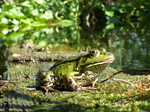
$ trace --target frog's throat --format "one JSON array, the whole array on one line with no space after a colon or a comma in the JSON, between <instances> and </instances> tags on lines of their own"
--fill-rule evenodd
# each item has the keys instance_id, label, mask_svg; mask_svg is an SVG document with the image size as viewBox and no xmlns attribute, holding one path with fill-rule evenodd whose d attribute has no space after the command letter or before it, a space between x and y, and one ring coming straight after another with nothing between
<instances>
[{"instance_id":1,"label":"frog's throat","mask_svg":"<svg viewBox=\"0 0 150 112\"><path fill-rule=\"evenodd\" d=\"M91 63L87 65L86 64L86 68L88 68L94 66L106 64L112 63L114 60L115 59L113 55L110 56L104 61L99 62Z\"/></svg>"}]
</instances>

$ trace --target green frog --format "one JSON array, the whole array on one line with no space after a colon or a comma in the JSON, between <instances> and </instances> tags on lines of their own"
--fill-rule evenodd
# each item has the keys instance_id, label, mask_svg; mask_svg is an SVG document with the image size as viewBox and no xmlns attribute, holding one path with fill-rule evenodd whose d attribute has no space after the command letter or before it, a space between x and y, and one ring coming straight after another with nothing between
<instances>
[{"instance_id":1,"label":"green frog","mask_svg":"<svg viewBox=\"0 0 150 112\"><path fill-rule=\"evenodd\" d=\"M99 49L101 50L95 49L91 50L90 52L84 55L77 57L76 57L69 59L65 59L61 61L57 62L47 71L44 72L40 70L37 76L47 76L44 78L37 78L37 82L40 82L39 80L41 80L41 83L39 83L39 85L42 84L43 86L45 81L45 85L55 89L63 90L80 91L89 89L86 86L95 82L99 76L99 75L108 65L114 61L114 55L108 52L103 48Z\"/></svg>"},{"instance_id":2,"label":"green frog","mask_svg":"<svg viewBox=\"0 0 150 112\"><path fill-rule=\"evenodd\" d=\"M52 71L48 71L44 69L40 69L42 70L39 70L36 76L36 87L46 86L47 87L52 87L54 83L54 75Z\"/></svg>"}]
</instances>

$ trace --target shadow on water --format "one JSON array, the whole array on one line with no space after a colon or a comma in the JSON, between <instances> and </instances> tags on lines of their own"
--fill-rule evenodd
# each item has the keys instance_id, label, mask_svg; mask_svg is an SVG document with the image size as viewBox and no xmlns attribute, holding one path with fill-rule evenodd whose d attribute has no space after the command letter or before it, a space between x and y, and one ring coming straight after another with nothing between
<instances>
[{"instance_id":1,"label":"shadow on water","mask_svg":"<svg viewBox=\"0 0 150 112\"><path fill-rule=\"evenodd\" d=\"M68 103L68 101L66 100L70 99L71 96L67 96L58 100L54 100L53 98L54 96L57 97L60 95L56 93L51 94L47 93L49 95L43 94L43 93L39 91L39 95L38 96L30 95L28 94L32 94L32 92L27 94L17 93L19 92L13 91L7 91L7 95L9 95L9 99L7 100L3 100L2 104L0 104L0 109L1 109L1 105L3 109L1 110L5 110L5 112L8 112L13 109L15 112L15 110L18 111L18 110L23 111L27 111L31 110L36 112L47 111L45 112L54 111L62 111L60 112L76 111L81 112L85 110L92 110L92 107L90 107L83 105L72 103ZM105 109L107 109L104 107L100 107ZM74 94L73 96L77 93L72 93ZM68 93L65 94L69 94L69 91ZM11 101L10 99L11 96ZM53 95L54 94L56 95Z\"/></svg>"},{"instance_id":2,"label":"shadow on water","mask_svg":"<svg viewBox=\"0 0 150 112\"><path fill-rule=\"evenodd\" d=\"M101 103L93 103L90 105L81 103L80 100L83 98L83 100L87 99L85 98L84 93L82 97L80 96L76 97L77 93L75 92L58 93L51 93L43 94L42 92L38 93L38 95L31 93L28 92L28 94L20 93L13 91L7 91L9 98L8 100L3 100L1 105L0 108L2 107L5 112L9 112L11 110L18 111L22 111L24 112L32 110L32 111L37 112L47 112L52 111L71 112L69 111L78 112L92 111L94 110L108 112L118 112L114 110L116 110L122 107L117 106L119 107L113 107L112 105L108 105ZM147 105L143 104L139 104L138 106L141 110L145 111L150 110L149 107L149 102ZM147 101L147 98L138 98L134 100L137 101ZM69 102L70 100L71 99L75 100L75 102ZM81 94L82 96L82 92L77 94ZM79 104L77 104L77 103L79 99ZM53 97L57 97L56 99ZM93 97L95 97L94 94ZM64 95L66 97L63 97ZM98 100L97 97L96 100ZM89 103L91 103L90 100ZM98 95L97 92L96 94ZM124 97L123 99L125 100ZM62 95L63 93L63 96Z\"/></svg>"}]
</instances>

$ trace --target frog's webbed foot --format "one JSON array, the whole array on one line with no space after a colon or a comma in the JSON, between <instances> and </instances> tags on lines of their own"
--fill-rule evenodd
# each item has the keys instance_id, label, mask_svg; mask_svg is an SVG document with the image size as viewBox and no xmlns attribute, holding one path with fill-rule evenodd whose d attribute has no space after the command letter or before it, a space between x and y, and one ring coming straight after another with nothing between
<instances>
[{"instance_id":1,"label":"frog's webbed foot","mask_svg":"<svg viewBox=\"0 0 150 112\"><path fill-rule=\"evenodd\" d=\"M92 90L96 90L96 88L90 87L82 87L82 91L92 92Z\"/></svg>"}]
</instances>

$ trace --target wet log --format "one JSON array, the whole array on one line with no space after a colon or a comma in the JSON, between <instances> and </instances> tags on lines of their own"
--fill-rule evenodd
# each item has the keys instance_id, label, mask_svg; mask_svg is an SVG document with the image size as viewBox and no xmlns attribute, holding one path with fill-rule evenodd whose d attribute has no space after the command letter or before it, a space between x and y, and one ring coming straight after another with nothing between
<instances>
[{"instance_id":1,"label":"wet log","mask_svg":"<svg viewBox=\"0 0 150 112\"><path fill-rule=\"evenodd\" d=\"M34 61L32 62L39 61L56 61L61 60L65 58L69 58L78 56L83 55L88 53L84 52L65 52L61 51L53 52L47 51L49 52L39 52L29 49L10 49L8 53L8 60L11 61Z\"/></svg>"},{"instance_id":2,"label":"wet log","mask_svg":"<svg viewBox=\"0 0 150 112\"><path fill-rule=\"evenodd\" d=\"M47 53L43 52L39 52L25 53L21 52L19 53L12 53L12 55L7 58L11 61L55 61L62 60L64 58L68 58L81 55L82 54L84 53L72 52L67 52L69 53L63 52L53 52Z\"/></svg>"}]
</instances>

